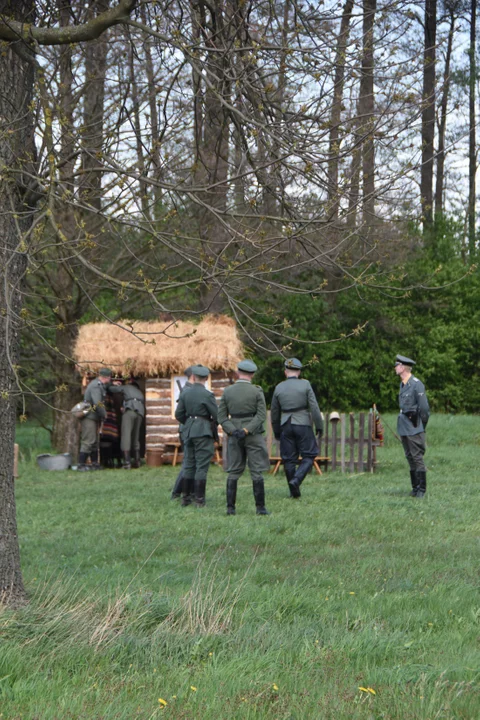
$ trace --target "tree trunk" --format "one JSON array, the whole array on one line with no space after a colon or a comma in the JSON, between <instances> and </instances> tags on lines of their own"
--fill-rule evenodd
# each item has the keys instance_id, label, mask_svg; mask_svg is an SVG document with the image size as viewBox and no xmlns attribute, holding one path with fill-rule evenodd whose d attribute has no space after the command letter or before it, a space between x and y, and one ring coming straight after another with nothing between
<instances>
[{"instance_id":1,"label":"tree trunk","mask_svg":"<svg viewBox=\"0 0 480 720\"><path fill-rule=\"evenodd\" d=\"M446 128L447 110L450 86L450 69L456 17L452 8L450 11L450 24L445 59L444 78L442 96L440 106L440 118L438 126L438 141L437 164L435 191L435 215L436 219L440 219L443 214L444 170L445 162L445 136Z\"/></svg>"},{"instance_id":2,"label":"tree trunk","mask_svg":"<svg viewBox=\"0 0 480 720\"><path fill-rule=\"evenodd\" d=\"M56 382L56 389L53 400L54 409L52 439L52 446L58 452L70 452L75 462L78 450L78 422L69 412L71 408L79 399L80 380L72 361L73 348L77 333L77 305L74 301L74 297L78 291L75 280L65 260L62 244L57 245L58 258L54 272L49 275L48 282L57 300L54 312L56 319L55 346L58 350L53 357L53 372ZM73 95L73 86L72 47L68 45L59 49L60 90L57 102L60 125L62 129L59 154L59 169L60 197L73 197L75 189L75 150L74 119L75 101ZM72 242L76 234L76 222L72 205L67 202L58 202L55 211L55 216L58 224L65 236ZM69 26L71 18L71 0L59 0L60 26Z\"/></svg>"},{"instance_id":3,"label":"tree trunk","mask_svg":"<svg viewBox=\"0 0 480 720\"><path fill-rule=\"evenodd\" d=\"M469 60L469 172L469 190L468 213L468 244L470 259L474 259L476 252L476 166L477 162L476 157L475 96L476 80L476 10L477 4L476 0L471 0L470 37Z\"/></svg>"},{"instance_id":4,"label":"tree trunk","mask_svg":"<svg viewBox=\"0 0 480 720\"><path fill-rule=\"evenodd\" d=\"M330 120L328 173L328 215L334 222L338 217L340 202L338 187L339 145L339 130L341 119L341 115L344 85L346 53L350 28L350 23L354 0L346 0L343 11L337 45L335 64L335 73L333 93L333 99Z\"/></svg>"},{"instance_id":5,"label":"tree trunk","mask_svg":"<svg viewBox=\"0 0 480 720\"><path fill-rule=\"evenodd\" d=\"M227 46L225 33L228 32L225 23L223 0L215 0L208 4L201 1L192 5L197 5L195 16L204 23L203 29L207 37L206 44L212 51L207 51L206 72L209 82L213 87L206 86L202 95L204 112L202 120L196 122L196 128L203 131L199 146L197 150L197 179L205 189L197 194L204 207L199 214L199 233L203 244L207 272L210 267L220 261L228 239L222 216L226 210L228 189L228 166L229 144L228 140L229 118L218 97L230 97L230 85L226 75L224 53L216 50L225 50ZM220 312L223 308L224 299L217 285L205 284L202 289L202 300L205 308L211 312ZM210 16L206 23L207 10Z\"/></svg>"},{"instance_id":6,"label":"tree trunk","mask_svg":"<svg viewBox=\"0 0 480 720\"><path fill-rule=\"evenodd\" d=\"M362 165L363 175L363 222L367 236L369 234L368 229L374 224L375 216L375 171L374 148L374 128L375 124L374 111L374 26L376 7L376 0L364 0L363 9L363 51L361 73L361 88L360 92L361 98L361 118L363 141L363 161Z\"/></svg>"},{"instance_id":7,"label":"tree trunk","mask_svg":"<svg viewBox=\"0 0 480 720\"><path fill-rule=\"evenodd\" d=\"M436 0L425 0L424 41L424 62L422 108L422 159L420 188L424 235L431 230L433 214L433 181L434 159L435 112L436 54Z\"/></svg>"},{"instance_id":8,"label":"tree trunk","mask_svg":"<svg viewBox=\"0 0 480 720\"><path fill-rule=\"evenodd\" d=\"M148 86L148 96L150 112L151 132L151 149L150 154L153 167L153 176L155 181L159 182L162 174L160 156L160 146L159 123L157 107L157 99L155 77L154 66L152 58L150 38L146 38L144 45L145 57L145 67ZM154 197L154 209L153 216L159 222L162 212L162 189L156 184L153 189ZM147 24L145 7L142 3L140 7L140 15L144 24Z\"/></svg>"},{"instance_id":9,"label":"tree trunk","mask_svg":"<svg viewBox=\"0 0 480 720\"><path fill-rule=\"evenodd\" d=\"M23 239L31 224L32 212L23 202L23 192L15 175L9 175L8 169L21 169L26 164L31 165L34 159L33 125L31 103L33 94L34 64L16 54L12 43L5 46L0 56L0 169L3 175L0 186L0 236L3 240L0 244L0 490L0 602L16 605L27 601L21 572L19 547L17 531L13 469L16 414L16 398L19 391L16 378L16 368L19 358L20 335L19 316L22 306L21 290L27 262L26 245ZM33 22L33 0L15 0L15 2L0 3L0 9L14 16L17 21ZM24 43L20 42L22 55L31 52Z\"/></svg>"}]
</instances>

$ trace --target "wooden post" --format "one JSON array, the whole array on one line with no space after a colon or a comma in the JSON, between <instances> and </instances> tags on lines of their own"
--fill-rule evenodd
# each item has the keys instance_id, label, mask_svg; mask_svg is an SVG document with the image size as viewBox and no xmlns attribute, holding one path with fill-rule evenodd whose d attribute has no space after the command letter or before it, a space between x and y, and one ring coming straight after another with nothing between
<instances>
[{"instance_id":1,"label":"wooden post","mask_svg":"<svg viewBox=\"0 0 480 720\"><path fill-rule=\"evenodd\" d=\"M368 420L368 427L367 450L367 471L373 472L374 468L373 457L373 413L369 413Z\"/></svg>"},{"instance_id":2,"label":"wooden post","mask_svg":"<svg viewBox=\"0 0 480 720\"><path fill-rule=\"evenodd\" d=\"M337 466L337 431L338 421L335 419L332 423L331 451L332 467L332 471L335 471Z\"/></svg>"},{"instance_id":3,"label":"wooden post","mask_svg":"<svg viewBox=\"0 0 480 720\"><path fill-rule=\"evenodd\" d=\"M341 427L340 449L341 453L341 472L345 474L345 452L346 430L346 416L342 412L340 421Z\"/></svg>"},{"instance_id":4,"label":"wooden post","mask_svg":"<svg viewBox=\"0 0 480 720\"><path fill-rule=\"evenodd\" d=\"M350 451L350 459L349 468L351 473L353 474L355 470L355 417L354 413L350 413L350 437L349 441Z\"/></svg>"},{"instance_id":5,"label":"wooden post","mask_svg":"<svg viewBox=\"0 0 480 720\"><path fill-rule=\"evenodd\" d=\"M359 416L358 437L358 471L359 473L363 472L364 466L363 458L364 444L365 418L365 414L361 412Z\"/></svg>"},{"instance_id":6,"label":"wooden post","mask_svg":"<svg viewBox=\"0 0 480 720\"><path fill-rule=\"evenodd\" d=\"M19 445L15 443L14 446L14 466L13 475L14 479L19 477L18 470L19 448Z\"/></svg>"},{"instance_id":7,"label":"wooden post","mask_svg":"<svg viewBox=\"0 0 480 720\"><path fill-rule=\"evenodd\" d=\"M329 455L328 450L329 430L329 414L326 414L325 420L324 435L324 457L328 457ZM328 469L328 462L326 465L326 469Z\"/></svg>"}]
</instances>

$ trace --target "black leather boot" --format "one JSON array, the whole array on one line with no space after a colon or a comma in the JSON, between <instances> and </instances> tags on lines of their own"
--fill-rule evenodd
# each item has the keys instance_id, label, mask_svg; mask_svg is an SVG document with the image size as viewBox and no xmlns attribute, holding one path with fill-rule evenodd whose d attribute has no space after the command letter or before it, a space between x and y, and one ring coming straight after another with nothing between
<instances>
[{"instance_id":1,"label":"black leather boot","mask_svg":"<svg viewBox=\"0 0 480 720\"><path fill-rule=\"evenodd\" d=\"M417 498L423 498L426 492L426 471L417 471L416 473L418 480L418 487L416 495Z\"/></svg>"},{"instance_id":2,"label":"black leather boot","mask_svg":"<svg viewBox=\"0 0 480 720\"><path fill-rule=\"evenodd\" d=\"M140 467L140 450L134 450L133 455L133 460L131 464L131 467L135 469L139 469Z\"/></svg>"},{"instance_id":3,"label":"black leather boot","mask_svg":"<svg viewBox=\"0 0 480 720\"><path fill-rule=\"evenodd\" d=\"M296 467L294 465L293 467L284 465L285 475L287 480L288 488L289 486L290 497L296 497L292 491L290 484L295 474Z\"/></svg>"},{"instance_id":4,"label":"black leather boot","mask_svg":"<svg viewBox=\"0 0 480 720\"><path fill-rule=\"evenodd\" d=\"M77 471L81 472L90 471L91 468L89 464L87 466L88 454L89 453L81 452L79 454L79 460L77 468Z\"/></svg>"},{"instance_id":5,"label":"black leather boot","mask_svg":"<svg viewBox=\"0 0 480 720\"><path fill-rule=\"evenodd\" d=\"M239 480L227 478L227 488L226 492L227 496L227 515L236 515L236 510L235 508L236 504L237 484Z\"/></svg>"},{"instance_id":6,"label":"black leather boot","mask_svg":"<svg viewBox=\"0 0 480 720\"><path fill-rule=\"evenodd\" d=\"M182 507L186 507L192 503L193 499L194 480L187 478L183 476L182 494L181 505Z\"/></svg>"},{"instance_id":7,"label":"black leather boot","mask_svg":"<svg viewBox=\"0 0 480 720\"><path fill-rule=\"evenodd\" d=\"M204 507L206 503L205 497L206 485L206 479L195 479L195 505L198 507Z\"/></svg>"},{"instance_id":8,"label":"black leather boot","mask_svg":"<svg viewBox=\"0 0 480 720\"><path fill-rule=\"evenodd\" d=\"M123 454L124 461L123 462L123 469L127 470L131 469L131 456L129 451L124 451Z\"/></svg>"},{"instance_id":9,"label":"black leather boot","mask_svg":"<svg viewBox=\"0 0 480 720\"><path fill-rule=\"evenodd\" d=\"M171 498L173 500L180 498L182 492L184 476L183 473L183 469L181 469L179 474L178 475L176 480L172 491Z\"/></svg>"},{"instance_id":10,"label":"black leather boot","mask_svg":"<svg viewBox=\"0 0 480 720\"><path fill-rule=\"evenodd\" d=\"M265 499L264 484L263 480L258 480L253 483L253 488L254 496L256 507L256 515L268 515L269 513L265 506Z\"/></svg>"},{"instance_id":11,"label":"black leather boot","mask_svg":"<svg viewBox=\"0 0 480 720\"><path fill-rule=\"evenodd\" d=\"M417 472L411 470L410 473L411 480L412 490L410 493L410 496L415 497L417 496L418 486L419 482L418 484Z\"/></svg>"}]
</instances>

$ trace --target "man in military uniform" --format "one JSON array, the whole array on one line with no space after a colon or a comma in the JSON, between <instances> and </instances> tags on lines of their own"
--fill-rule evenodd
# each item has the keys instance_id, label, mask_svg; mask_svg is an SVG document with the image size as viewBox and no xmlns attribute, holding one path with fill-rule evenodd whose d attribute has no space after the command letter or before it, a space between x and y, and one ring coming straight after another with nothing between
<instances>
[{"instance_id":1,"label":"man in military uniform","mask_svg":"<svg viewBox=\"0 0 480 720\"><path fill-rule=\"evenodd\" d=\"M285 372L286 380L277 385L274 391L271 406L271 421L275 438L280 440L280 452L284 465L284 470L292 498L297 498L301 497L300 486L306 475L311 469L319 450L312 427L313 420L319 440L323 433L323 419L313 390L309 381L299 377L303 366L297 358L292 358L285 361Z\"/></svg>"},{"instance_id":2,"label":"man in military uniform","mask_svg":"<svg viewBox=\"0 0 480 720\"><path fill-rule=\"evenodd\" d=\"M175 414L176 419L184 425L183 433L185 457L184 462L184 476L182 502L183 507L191 504L193 495L197 507L203 507L205 503L205 495L207 474L214 451L214 429L216 432L218 410L214 394L208 390L205 386L209 373L209 369L201 365L194 365L192 369L193 386L187 391L180 395Z\"/></svg>"},{"instance_id":3,"label":"man in military uniform","mask_svg":"<svg viewBox=\"0 0 480 720\"><path fill-rule=\"evenodd\" d=\"M101 424L106 415L104 404L107 388L111 381L112 371L106 368L102 368L99 372L97 377L88 384L84 394L84 401L90 404L91 408L84 418L81 419L81 428L80 447L78 471L86 471L92 469L100 469L98 458L99 449L98 445L99 437L99 432ZM86 465L89 457L91 458L91 465Z\"/></svg>"},{"instance_id":4,"label":"man in military uniform","mask_svg":"<svg viewBox=\"0 0 480 720\"><path fill-rule=\"evenodd\" d=\"M248 462L253 485L253 492L258 516L269 514L265 506L265 497L263 472L269 469L269 458L264 435L264 425L266 418L266 405L263 391L260 387L252 384L253 375L258 368L252 360L242 360L238 365L238 379L234 384L226 388L220 401L218 420L228 437L227 515L235 515L235 509L238 478L242 475Z\"/></svg>"},{"instance_id":5,"label":"man in military uniform","mask_svg":"<svg viewBox=\"0 0 480 720\"><path fill-rule=\"evenodd\" d=\"M184 470L185 453L181 468L174 485L170 499L174 500L180 497L182 491L184 474ZM184 372L184 374L187 378L187 380L180 390L179 397L184 392L193 386L193 382L189 382L192 374L192 366L189 366ZM179 427L179 434L181 444L184 451L184 445L183 434L184 426L180 422Z\"/></svg>"},{"instance_id":6,"label":"man in military uniform","mask_svg":"<svg viewBox=\"0 0 480 720\"><path fill-rule=\"evenodd\" d=\"M429 406L425 391L424 384L412 374L412 366L416 364L414 360L397 354L395 364L395 373L401 380L399 392L399 403L400 411L397 422L397 431L401 439L406 458L409 464L412 489L410 495L414 497L423 498L426 492L426 468L423 460L426 447L425 440L425 432L429 417Z\"/></svg>"},{"instance_id":7,"label":"man in military uniform","mask_svg":"<svg viewBox=\"0 0 480 720\"><path fill-rule=\"evenodd\" d=\"M119 393L123 393L123 410L121 426L121 449L123 457L123 469L140 468L140 431L145 413L145 398L137 382L134 378L130 378L124 386L120 381L115 381L108 389L112 394ZM132 460L132 449L133 451L133 463Z\"/></svg>"}]
</instances>

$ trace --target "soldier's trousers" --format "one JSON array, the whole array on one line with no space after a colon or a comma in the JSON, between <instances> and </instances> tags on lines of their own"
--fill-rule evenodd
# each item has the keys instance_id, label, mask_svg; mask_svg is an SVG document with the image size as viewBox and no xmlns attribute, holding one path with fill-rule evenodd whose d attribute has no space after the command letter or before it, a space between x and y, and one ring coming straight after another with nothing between
<instances>
[{"instance_id":1,"label":"soldier's trousers","mask_svg":"<svg viewBox=\"0 0 480 720\"><path fill-rule=\"evenodd\" d=\"M97 461L99 421L86 417L81 420L80 452L92 456L93 460Z\"/></svg>"},{"instance_id":2,"label":"soldier's trousers","mask_svg":"<svg viewBox=\"0 0 480 720\"><path fill-rule=\"evenodd\" d=\"M301 425L293 425L289 419L281 428L280 443L280 452L284 465L285 474L288 482L295 480L300 485L303 481L306 475L312 468L314 459L318 454L319 449L311 426Z\"/></svg>"},{"instance_id":3,"label":"soldier's trousers","mask_svg":"<svg viewBox=\"0 0 480 720\"><path fill-rule=\"evenodd\" d=\"M415 472L420 471L426 472L426 469L423 458L426 450L425 433L424 432L410 436L401 436L401 439L406 458L409 464L410 470Z\"/></svg>"},{"instance_id":4,"label":"soldier's trousers","mask_svg":"<svg viewBox=\"0 0 480 720\"><path fill-rule=\"evenodd\" d=\"M212 437L203 437L189 438L184 445L184 464L183 468L184 474L183 490L184 494L193 494L194 489L196 495L204 496L208 471L214 452L214 442Z\"/></svg>"},{"instance_id":5,"label":"soldier's trousers","mask_svg":"<svg viewBox=\"0 0 480 720\"><path fill-rule=\"evenodd\" d=\"M142 416L133 410L128 409L122 414L121 435L121 452L140 451L140 432L142 421Z\"/></svg>"},{"instance_id":6,"label":"soldier's trousers","mask_svg":"<svg viewBox=\"0 0 480 720\"><path fill-rule=\"evenodd\" d=\"M228 459L227 480L227 504L235 507L236 490L238 478L242 475L245 470L247 463L252 480L255 502L257 506L264 506L265 500L263 472L267 471L270 466L269 458L265 438L261 433L253 435L248 435L243 439L239 440L231 435L228 439L228 446L227 455Z\"/></svg>"}]
</instances>

